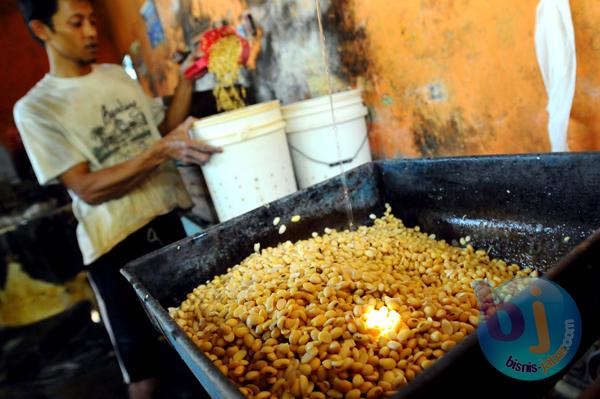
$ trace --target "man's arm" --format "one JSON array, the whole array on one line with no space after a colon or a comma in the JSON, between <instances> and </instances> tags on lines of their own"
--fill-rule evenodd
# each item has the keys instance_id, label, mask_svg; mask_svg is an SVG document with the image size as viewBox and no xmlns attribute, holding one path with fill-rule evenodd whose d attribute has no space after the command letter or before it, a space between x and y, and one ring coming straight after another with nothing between
<instances>
[{"instance_id":1,"label":"man's arm","mask_svg":"<svg viewBox=\"0 0 600 399\"><path fill-rule=\"evenodd\" d=\"M194 121L193 117L188 119L160 141L156 143L143 153L129 160L114 166L95 172L90 172L88 163L82 163L75 166L60 176L61 182L89 205L97 205L110 200L122 197L139 185L161 164L169 159L174 159L189 163L193 163L201 165L207 162L212 154L223 150L192 140L188 136L188 131Z\"/></svg>"},{"instance_id":2,"label":"man's arm","mask_svg":"<svg viewBox=\"0 0 600 399\"><path fill-rule=\"evenodd\" d=\"M183 122L189 114L191 104L194 82L184 78L180 71L179 78L180 80L178 85L175 90L173 97L170 104L167 108L164 120L159 127L159 131L164 135L176 128L179 124Z\"/></svg>"},{"instance_id":3,"label":"man's arm","mask_svg":"<svg viewBox=\"0 0 600 399\"><path fill-rule=\"evenodd\" d=\"M195 81L186 79L184 75L186 70L201 56L196 53L192 53L180 64L178 71L179 82L176 88L170 103L166 110L165 117L159 127L159 131L164 135L174 129L185 120L189 113L191 106L192 97Z\"/></svg>"}]
</instances>

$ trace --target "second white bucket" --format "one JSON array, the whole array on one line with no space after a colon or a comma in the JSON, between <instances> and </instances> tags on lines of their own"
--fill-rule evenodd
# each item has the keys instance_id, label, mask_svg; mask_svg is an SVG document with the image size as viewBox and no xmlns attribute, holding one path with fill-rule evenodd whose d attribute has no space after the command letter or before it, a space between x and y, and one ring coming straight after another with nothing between
<instances>
[{"instance_id":1,"label":"second white bucket","mask_svg":"<svg viewBox=\"0 0 600 399\"><path fill-rule=\"evenodd\" d=\"M329 95L291 104L282 108L283 116L286 123L286 130L297 179L300 188L306 188L340 174L342 164L344 172L348 170L368 162L372 160L368 139L366 119L368 112L362 101L362 90L353 90L332 95L333 101L335 120L337 128L339 144L336 139Z\"/></svg>"},{"instance_id":2,"label":"second white bucket","mask_svg":"<svg viewBox=\"0 0 600 399\"><path fill-rule=\"evenodd\" d=\"M193 137L210 145L222 147L225 151L221 154L215 154L202 170L220 221L223 222L297 191L296 183L285 132L285 123L282 118L280 103L275 101L256 105L202 119L195 123L193 129Z\"/></svg>"}]
</instances>

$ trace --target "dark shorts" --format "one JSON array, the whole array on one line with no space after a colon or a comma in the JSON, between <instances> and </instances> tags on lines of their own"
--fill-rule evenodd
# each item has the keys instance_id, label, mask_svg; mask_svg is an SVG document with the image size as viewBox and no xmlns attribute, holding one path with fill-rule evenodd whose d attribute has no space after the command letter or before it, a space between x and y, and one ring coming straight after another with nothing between
<instances>
[{"instance_id":1,"label":"dark shorts","mask_svg":"<svg viewBox=\"0 0 600 399\"><path fill-rule=\"evenodd\" d=\"M156 218L151 222L128 237L109 252L88 266L89 278L97 299L103 321L114 347L125 382L130 383L158 376L160 348L158 344L159 335L149 321L143 308L132 287L120 273L120 269L131 261L174 242L186 237L184 229L178 216L174 212Z\"/></svg>"}]
</instances>

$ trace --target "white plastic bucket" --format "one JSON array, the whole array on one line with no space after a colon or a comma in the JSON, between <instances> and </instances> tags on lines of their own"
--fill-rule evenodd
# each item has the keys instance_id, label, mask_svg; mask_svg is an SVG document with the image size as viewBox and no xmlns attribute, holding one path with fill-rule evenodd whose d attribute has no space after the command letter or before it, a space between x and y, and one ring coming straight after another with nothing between
<instances>
[{"instance_id":1,"label":"white plastic bucket","mask_svg":"<svg viewBox=\"0 0 600 399\"><path fill-rule=\"evenodd\" d=\"M214 146L221 146L225 151L221 154L215 154L202 170L216 210L221 222L225 221L297 191L297 187L285 132L285 123L282 118L280 105L278 101L260 104L202 119L195 123L192 132L194 138Z\"/></svg>"},{"instance_id":2,"label":"white plastic bucket","mask_svg":"<svg viewBox=\"0 0 600 399\"><path fill-rule=\"evenodd\" d=\"M334 128L329 95L303 101L286 106L282 108L283 116L286 122L286 129L295 171L300 188L305 188L333 177L339 174L342 166L345 171L368 162L372 160L368 139L366 119L368 112L362 101L361 90L353 90L333 95L334 112L339 141L339 155Z\"/></svg>"}]
</instances>

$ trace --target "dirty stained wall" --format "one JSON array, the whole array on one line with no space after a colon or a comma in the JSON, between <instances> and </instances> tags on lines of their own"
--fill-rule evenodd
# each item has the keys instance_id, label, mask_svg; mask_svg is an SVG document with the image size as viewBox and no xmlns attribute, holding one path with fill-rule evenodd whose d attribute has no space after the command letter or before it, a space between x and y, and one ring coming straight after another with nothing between
<instances>
[{"instance_id":1,"label":"dirty stained wall","mask_svg":"<svg viewBox=\"0 0 600 399\"><path fill-rule=\"evenodd\" d=\"M577 150L600 150L600 98L600 2L592 0L572 0L571 4L575 29L577 53L577 82L573 108L571 115L571 124L569 130L569 140L570 148Z\"/></svg>"},{"instance_id":2,"label":"dirty stained wall","mask_svg":"<svg viewBox=\"0 0 600 399\"><path fill-rule=\"evenodd\" d=\"M546 128L546 97L536 60L533 40L537 0L508 1L504 0L412 0L397 2L378 0L322 0L326 29L328 53L336 90L358 86L365 88L364 96L371 112L371 146L376 157L425 156L536 152L549 150ZM174 88L173 69L165 66L165 54L210 27L225 21L236 26L245 11L250 11L257 23L264 28L263 49L254 78L254 86L260 101L278 98L287 103L327 93L323 70L313 0L156 0L169 39L163 49L148 50L147 62L150 78L164 84L153 84L156 94L167 94ZM600 3L593 0L579 0L572 3L578 54L578 80L570 130L570 145L573 150L599 149L600 143L596 138L600 123L595 111L600 105L600 27ZM144 43L138 28L125 34L115 27L111 31L123 44L135 37ZM134 20L140 17L123 6L114 6L113 11L120 7L119 17Z\"/></svg>"},{"instance_id":3,"label":"dirty stained wall","mask_svg":"<svg viewBox=\"0 0 600 399\"><path fill-rule=\"evenodd\" d=\"M433 156L446 155L530 152L547 150L548 146L543 127L545 123L543 84L537 68L533 39L536 1L512 1L509 8L506 1L413 1L392 3L376 0L368 2L356 2L356 14L362 16L358 24L364 24L371 44L372 63L369 98L375 110L374 149L385 156L395 156L400 154Z\"/></svg>"}]
</instances>

